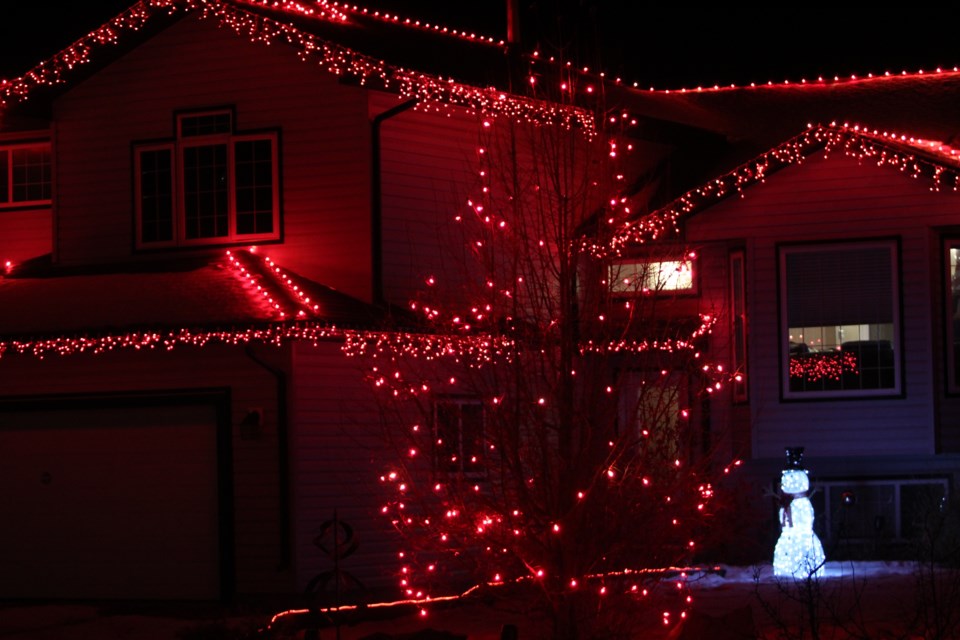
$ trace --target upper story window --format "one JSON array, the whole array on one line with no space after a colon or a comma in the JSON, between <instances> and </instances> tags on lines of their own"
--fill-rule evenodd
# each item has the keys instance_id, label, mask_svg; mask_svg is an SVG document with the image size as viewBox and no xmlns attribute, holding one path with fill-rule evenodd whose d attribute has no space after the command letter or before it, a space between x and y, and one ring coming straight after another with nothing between
<instances>
[{"instance_id":1,"label":"upper story window","mask_svg":"<svg viewBox=\"0 0 960 640\"><path fill-rule=\"evenodd\" d=\"M696 254L691 252L673 260L630 259L614 262L609 267L609 280L611 292L615 294L670 293L696 293L694 268Z\"/></svg>"},{"instance_id":2,"label":"upper story window","mask_svg":"<svg viewBox=\"0 0 960 640\"><path fill-rule=\"evenodd\" d=\"M785 398L802 398L891 395L901 391L901 359L899 286L896 242L891 240L821 245L781 247L780 256L782 341L784 357L783 394Z\"/></svg>"},{"instance_id":3,"label":"upper story window","mask_svg":"<svg viewBox=\"0 0 960 640\"><path fill-rule=\"evenodd\" d=\"M49 206L51 199L52 171L51 148L50 142L15 142L7 144L0 143L0 208L39 206Z\"/></svg>"},{"instance_id":4,"label":"upper story window","mask_svg":"<svg viewBox=\"0 0 960 640\"><path fill-rule=\"evenodd\" d=\"M178 114L176 120L176 136L173 140L138 144L134 147L136 195L136 245L141 248L219 244L272 240L280 237L278 136L276 131L262 132L237 132L234 126L234 114L229 108L198 113Z\"/></svg>"}]
</instances>

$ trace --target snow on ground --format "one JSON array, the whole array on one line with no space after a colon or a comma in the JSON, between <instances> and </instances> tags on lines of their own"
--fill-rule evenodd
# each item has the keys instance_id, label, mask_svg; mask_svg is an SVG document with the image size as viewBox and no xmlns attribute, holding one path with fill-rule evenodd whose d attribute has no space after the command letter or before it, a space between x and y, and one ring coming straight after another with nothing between
<instances>
[{"instance_id":1,"label":"snow on ground","mask_svg":"<svg viewBox=\"0 0 960 640\"><path fill-rule=\"evenodd\" d=\"M683 625L666 625L636 630L636 638L656 640L666 638L687 640L704 637L719 640L745 637L736 629L753 628L760 638L800 638L800 629L809 630L808 603L812 597L822 638L921 638L916 622L917 604L915 564L892 562L827 562L825 577L818 581L814 592L803 591L803 583L775 579L769 565L750 567L720 566L671 580L686 580L693 598L691 613ZM174 607L140 614L134 606L104 607L90 604L0 603L0 637L4 640L110 640L117 639L172 640L246 637L242 632L265 626L270 616L256 617L214 613L206 618L197 615L195 605L182 616ZM520 640L542 638L543 625L519 613L475 603L430 610L425 618L415 614L392 619L342 626L338 633L333 629L321 629L319 637L357 640L379 633L401 636L428 628L466 635L470 640L497 640L505 623L517 626ZM302 632L278 628L276 637L302 637ZM960 573L950 576L955 588L960 582ZM960 609L960 600L952 605Z\"/></svg>"}]
</instances>

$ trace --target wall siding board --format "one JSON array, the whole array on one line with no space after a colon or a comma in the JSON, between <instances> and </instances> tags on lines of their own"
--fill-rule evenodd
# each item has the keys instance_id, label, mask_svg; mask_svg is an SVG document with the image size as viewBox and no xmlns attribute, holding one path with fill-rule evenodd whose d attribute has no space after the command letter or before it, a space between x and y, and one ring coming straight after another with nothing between
<instances>
[{"instance_id":1,"label":"wall siding board","mask_svg":"<svg viewBox=\"0 0 960 640\"><path fill-rule=\"evenodd\" d=\"M449 251L463 244L463 238L453 227L452 218L464 208L469 192L467 186L476 183L476 149L479 129L477 116L457 113L445 118L415 110L409 110L381 123L382 154L382 185L384 286L388 301L402 305L422 289L424 276L458 266ZM396 98L385 94L371 94L370 114L382 113L396 104Z\"/></svg>"},{"instance_id":2,"label":"wall siding board","mask_svg":"<svg viewBox=\"0 0 960 640\"><path fill-rule=\"evenodd\" d=\"M52 252L52 214L49 208L42 209L6 210L0 209L0 268L8 259L15 264Z\"/></svg>"},{"instance_id":3,"label":"wall siding board","mask_svg":"<svg viewBox=\"0 0 960 640\"><path fill-rule=\"evenodd\" d=\"M750 338L750 416L754 458L781 457L784 446L805 445L809 456L871 456L901 454L925 455L934 453L934 398L942 392L933 375L933 327L930 274L941 258L929 252L930 228L954 223L960 213L960 200L954 193L932 193L927 183L866 162L861 163L838 154L825 159L817 155L768 177L766 182L749 188L743 198L731 197L693 216L686 224L687 239L693 244L744 238L748 268L747 297ZM780 394L780 369L778 307L778 244L871 238L892 237L900 239L900 255L904 381L904 398L781 401Z\"/></svg>"},{"instance_id":4,"label":"wall siding board","mask_svg":"<svg viewBox=\"0 0 960 640\"><path fill-rule=\"evenodd\" d=\"M385 444L381 427L379 404L363 376L359 361L343 355L338 344L324 343L314 346L303 343L294 347L294 384L291 414L294 488L296 504L295 544L297 560L297 585L301 590L316 575L331 568L331 561L313 543L324 522L333 518L335 508L339 518L353 527L360 545L356 553L343 561L342 567L369 587L394 586L396 541L387 519L378 513L385 497L378 478L395 455Z\"/></svg>"}]
</instances>

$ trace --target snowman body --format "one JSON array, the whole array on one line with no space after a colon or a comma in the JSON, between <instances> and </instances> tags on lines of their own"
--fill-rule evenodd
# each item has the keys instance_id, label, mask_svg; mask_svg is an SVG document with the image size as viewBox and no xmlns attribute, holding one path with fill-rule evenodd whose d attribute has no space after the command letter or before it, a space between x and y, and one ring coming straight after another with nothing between
<instances>
[{"instance_id":1,"label":"snowman body","mask_svg":"<svg viewBox=\"0 0 960 640\"><path fill-rule=\"evenodd\" d=\"M809 487L809 479L806 471L802 469L787 469L782 472L781 481L781 490L789 502L779 510L781 526L781 534L775 547L773 567L775 576L799 579L822 576L825 557L822 545L813 529L814 513L812 505L808 497Z\"/></svg>"}]
</instances>

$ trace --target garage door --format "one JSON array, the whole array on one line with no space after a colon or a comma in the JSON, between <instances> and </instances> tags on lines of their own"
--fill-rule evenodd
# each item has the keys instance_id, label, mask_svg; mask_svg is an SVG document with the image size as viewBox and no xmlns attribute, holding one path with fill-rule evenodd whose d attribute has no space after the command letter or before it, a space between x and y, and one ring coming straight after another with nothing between
<instances>
[{"instance_id":1,"label":"garage door","mask_svg":"<svg viewBox=\"0 0 960 640\"><path fill-rule=\"evenodd\" d=\"M202 599L219 597L216 413L211 405L0 411L0 598L153 598Z\"/></svg>"}]
</instances>

